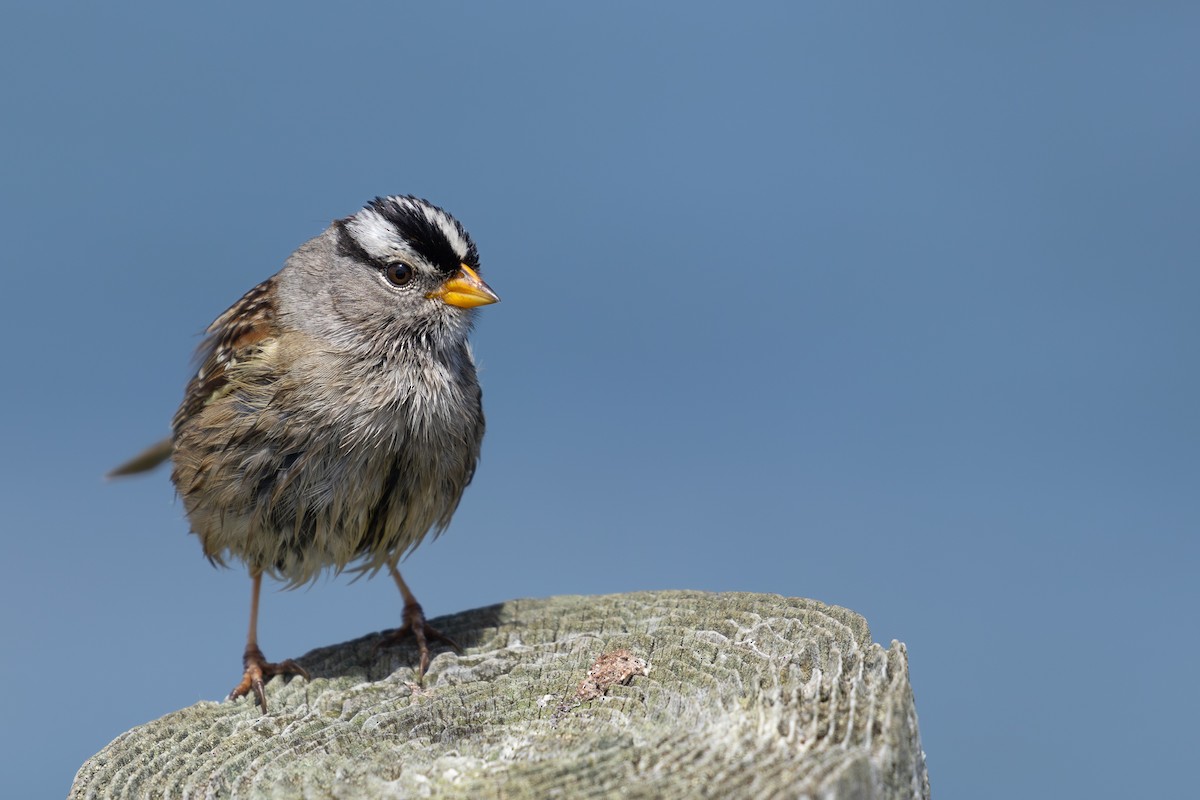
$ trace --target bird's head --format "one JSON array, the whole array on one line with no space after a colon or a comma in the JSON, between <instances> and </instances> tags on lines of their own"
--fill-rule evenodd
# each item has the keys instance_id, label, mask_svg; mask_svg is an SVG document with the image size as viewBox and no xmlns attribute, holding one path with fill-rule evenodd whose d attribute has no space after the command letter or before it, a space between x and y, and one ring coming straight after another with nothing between
<instances>
[{"instance_id":1,"label":"bird's head","mask_svg":"<svg viewBox=\"0 0 1200 800\"><path fill-rule=\"evenodd\" d=\"M298 251L287 266L305 274L295 285L301 292L293 294L294 307L319 315L325 335L359 338L364 334L410 343L415 346L446 346L464 342L471 328L473 309L500 300L479 276L480 265L477 247L461 223L444 210L425 200L411 196L378 197L352 216L335 221L325 233ZM310 291L310 297L297 296Z\"/></svg>"}]
</instances>

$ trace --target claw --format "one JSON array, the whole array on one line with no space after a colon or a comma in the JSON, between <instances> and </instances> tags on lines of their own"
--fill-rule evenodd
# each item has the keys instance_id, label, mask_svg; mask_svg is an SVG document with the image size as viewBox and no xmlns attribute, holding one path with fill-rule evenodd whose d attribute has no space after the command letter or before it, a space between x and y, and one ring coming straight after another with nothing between
<instances>
[{"instance_id":1,"label":"claw","mask_svg":"<svg viewBox=\"0 0 1200 800\"><path fill-rule=\"evenodd\" d=\"M300 675L306 680L310 680L310 674L291 658L277 663L267 662L261 651L256 647L247 647L243 660L244 672L242 679L229 695L228 700L236 700L253 692L257 703L261 707L263 716L267 714L268 708L265 692L265 683L277 675Z\"/></svg>"},{"instance_id":2,"label":"claw","mask_svg":"<svg viewBox=\"0 0 1200 800\"><path fill-rule=\"evenodd\" d=\"M375 645L375 653L384 647L397 645L406 637L411 635L415 639L420 657L417 679L421 683L431 660L430 650L428 644L429 640L446 644L461 655L462 649L453 639L427 624L422 608L419 603L412 602L403 606L402 627L384 632L383 637Z\"/></svg>"}]
</instances>

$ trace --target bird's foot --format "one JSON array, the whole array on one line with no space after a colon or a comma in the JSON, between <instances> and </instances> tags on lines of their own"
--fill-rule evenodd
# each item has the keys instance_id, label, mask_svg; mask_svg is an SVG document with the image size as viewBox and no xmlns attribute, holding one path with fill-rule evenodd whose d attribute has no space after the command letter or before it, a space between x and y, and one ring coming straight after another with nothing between
<instances>
[{"instance_id":1,"label":"bird's foot","mask_svg":"<svg viewBox=\"0 0 1200 800\"><path fill-rule=\"evenodd\" d=\"M243 657L244 673L242 680L231 692L228 699L233 700L247 696L252 691L265 716L268 709L264 688L265 682L275 675L299 675L310 681L309 673L295 661L290 659L277 663L267 662L259 647L251 645L247 647Z\"/></svg>"},{"instance_id":2,"label":"bird's foot","mask_svg":"<svg viewBox=\"0 0 1200 800\"><path fill-rule=\"evenodd\" d=\"M420 663L417 675L418 683L421 683L429 665L431 658L428 640L446 644L458 653L462 653L462 649L453 639L427 624L422 608L419 603L414 602L404 605L401 627L383 632L383 637L375 646L376 653L381 648L400 644L402 640L411 635L415 639L420 656Z\"/></svg>"}]
</instances>

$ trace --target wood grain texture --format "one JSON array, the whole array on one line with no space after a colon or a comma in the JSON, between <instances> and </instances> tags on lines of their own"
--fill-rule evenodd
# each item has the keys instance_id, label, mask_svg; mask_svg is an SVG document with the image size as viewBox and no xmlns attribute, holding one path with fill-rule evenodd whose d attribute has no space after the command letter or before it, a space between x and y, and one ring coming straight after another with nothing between
<instances>
[{"instance_id":1,"label":"wood grain texture","mask_svg":"<svg viewBox=\"0 0 1200 800\"><path fill-rule=\"evenodd\" d=\"M594 597L571 596L512 601L431 621L464 646L464 653L438 652L422 689L413 685L413 649L375 652L376 635L313 651L300 660L314 678L267 685L272 713L264 718L251 703L200 703L124 733L80 768L70 798L164 797L175 798L542 798L551 797L696 798L928 798L929 787L903 644L873 645L865 619L850 611L803 599L754 594L669 591ZM645 661L649 672L622 668L600 691L579 691L603 656L621 650L621 664Z\"/></svg>"}]
</instances>

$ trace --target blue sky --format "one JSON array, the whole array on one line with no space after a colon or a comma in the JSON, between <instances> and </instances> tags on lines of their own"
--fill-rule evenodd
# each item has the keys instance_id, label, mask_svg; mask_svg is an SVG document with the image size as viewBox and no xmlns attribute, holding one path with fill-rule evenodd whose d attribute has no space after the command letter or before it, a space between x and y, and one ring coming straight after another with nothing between
<instances>
[{"instance_id":1,"label":"blue sky","mask_svg":"<svg viewBox=\"0 0 1200 800\"><path fill-rule=\"evenodd\" d=\"M432 616L518 597L672 588L774 592L844 605L866 615L877 642L906 641L933 789L940 796L1178 796L1190 790L1198 699L1191 690L1200 561L1200 313L1200 53L1195 46L1200 10L1187 3L815 4L307 3L192 6L14 3L1 33L0 233L9 252L0 315L7 352L0 489L4 503L0 681L9 695L0 738L11 796L62 796L81 762L128 728L199 700L220 698L238 678L249 585L242 570L214 570L203 558L165 475L106 485L102 473L168 430L200 331L245 290L276 270L294 247L378 194L419 193L452 210L478 240L486 278L504 302L484 309L475 339L490 426L481 466L449 532L408 559L404 573ZM330 580L297 592L264 594L260 643L277 659L396 625L401 605L391 582Z\"/></svg>"}]
</instances>

